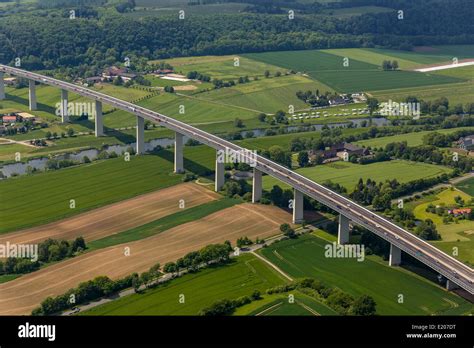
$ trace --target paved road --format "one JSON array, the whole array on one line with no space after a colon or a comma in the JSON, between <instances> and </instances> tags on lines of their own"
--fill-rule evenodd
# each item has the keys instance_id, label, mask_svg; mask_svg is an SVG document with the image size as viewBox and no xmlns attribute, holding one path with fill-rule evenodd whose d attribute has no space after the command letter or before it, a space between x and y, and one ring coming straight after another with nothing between
<instances>
[{"instance_id":1,"label":"paved road","mask_svg":"<svg viewBox=\"0 0 474 348\"><path fill-rule=\"evenodd\" d=\"M470 293L474 295L474 288L473 284L474 276L473 269L441 251L418 237L364 207L357 204L319 184L305 177L262 156L257 155L255 168L282 181L308 196L319 201L358 224L364 227L411 255ZM86 88L38 74L0 64L0 71L66 90L113 106L129 112L187 136L218 150L224 150L229 149L243 154L246 159L254 160L245 154L246 149L182 122L159 113L113 97Z\"/></svg>"}]
</instances>

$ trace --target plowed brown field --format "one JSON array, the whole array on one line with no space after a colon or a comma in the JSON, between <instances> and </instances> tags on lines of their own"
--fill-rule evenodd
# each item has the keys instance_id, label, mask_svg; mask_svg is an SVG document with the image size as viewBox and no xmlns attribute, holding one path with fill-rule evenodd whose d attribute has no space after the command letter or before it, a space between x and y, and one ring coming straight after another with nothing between
<instances>
[{"instance_id":1,"label":"plowed brown field","mask_svg":"<svg viewBox=\"0 0 474 348\"><path fill-rule=\"evenodd\" d=\"M184 183L178 185L142 195L97 209L72 217L44 225L0 236L0 244L4 244L8 241L12 244L34 244L49 238L64 240L71 240L80 236L84 237L87 242L98 239L142 225L179 211L179 200L184 200L185 208L196 206L219 198L218 194L194 183Z\"/></svg>"},{"instance_id":2,"label":"plowed brown field","mask_svg":"<svg viewBox=\"0 0 474 348\"><path fill-rule=\"evenodd\" d=\"M258 238L265 238L278 233L280 224L291 221L291 216L288 212L272 206L245 203L217 212L199 220L184 224L148 238L99 250L50 266L38 271L0 285L0 315L17 315L28 314L47 297L59 295L76 286L83 281L89 280L100 275L106 275L112 278L119 278L135 272L142 272L159 261L162 265L167 262L175 260L187 253L212 243L219 243L228 240L234 243L238 237L247 236L252 239ZM130 248L130 255L126 257L124 251L126 247Z\"/></svg>"}]
</instances>

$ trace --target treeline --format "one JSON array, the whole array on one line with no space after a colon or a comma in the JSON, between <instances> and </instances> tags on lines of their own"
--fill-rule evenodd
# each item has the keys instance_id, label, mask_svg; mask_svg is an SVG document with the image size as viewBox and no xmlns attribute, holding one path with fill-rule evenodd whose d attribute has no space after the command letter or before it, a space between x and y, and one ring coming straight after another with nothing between
<instances>
[{"instance_id":1,"label":"treeline","mask_svg":"<svg viewBox=\"0 0 474 348\"><path fill-rule=\"evenodd\" d=\"M404 183L399 183L397 179L387 180L384 182L377 182L369 178L364 182L361 177L353 190L349 195L350 198L359 203L366 205L372 205L374 210L379 211L384 211L391 208L391 201L396 198L414 193L432 187L437 184L448 181L449 177L446 173L433 178L424 178L411 181Z\"/></svg>"},{"instance_id":2,"label":"treeline","mask_svg":"<svg viewBox=\"0 0 474 348\"><path fill-rule=\"evenodd\" d=\"M43 265L50 262L60 261L61 260L72 257L86 249L86 243L82 237L78 237L73 241L58 240L52 239L48 239L38 244L38 253L36 257L26 258L11 257L7 258L3 261L0 260L0 275L15 274L24 274L33 272L39 269Z\"/></svg>"},{"instance_id":3,"label":"treeline","mask_svg":"<svg viewBox=\"0 0 474 348\"><path fill-rule=\"evenodd\" d=\"M156 59L180 56L219 55L266 51L353 47L410 47L414 45L453 44L474 43L474 32L472 23L473 5L469 0L454 0L459 7L433 0L429 2L425 0L422 5L406 3L405 20L399 20L395 13L380 13L340 18L323 15L297 16L293 21L278 15L254 14L226 14L190 16L183 20L178 19L178 15L163 16L158 20L152 17L139 18L127 17L91 8L99 13L98 17L70 19L68 10L44 11L7 16L0 23L1 63L11 63L17 57L22 58L22 67L29 69L56 69L60 67L70 67L85 74L95 73L99 67L124 61L127 56L133 61L140 58ZM438 20L439 13L443 13L443 22Z\"/></svg>"},{"instance_id":4,"label":"treeline","mask_svg":"<svg viewBox=\"0 0 474 348\"><path fill-rule=\"evenodd\" d=\"M395 142L386 145L384 151L388 156L400 159L421 162L430 163L447 166L454 168L457 172L457 175L459 172L466 173L472 170L473 159L469 157L461 156L456 157L450 154L447 154L439 150L435 146L425 145L413 147L409 147L406 142Z\"/></svg>"},{"instance_id":5,"label":"treeline","mask_svg":"<svg viewBox=\"0 0 474 348\"><path fill-rule=\"evenodd\" d=\"M198 251L194 251L187 254L184 257L180 258L175 262L170 262L164 265L163 272L179 275L180 271L185 269L190 272L194 272L203 266L209 265L212 263L216 264L224 263L229 261L229 253L233 250L230 242L228 241L222 244L214 244L208 245Z\"/></svg>"},{"instance_id":6,"label":"treeline","mask_svg":"<svg viewBox=\"0 0 474 348\"><path fill-rule=\"evenodd\" d=\"M436 132L429 133L423 136L423 145L430 145L438 147L450 147L455 140L456 142L459 138L468 136L474 134L474 130L461 130L448 134L444 134Z\"/></svg>"}]
</instances>

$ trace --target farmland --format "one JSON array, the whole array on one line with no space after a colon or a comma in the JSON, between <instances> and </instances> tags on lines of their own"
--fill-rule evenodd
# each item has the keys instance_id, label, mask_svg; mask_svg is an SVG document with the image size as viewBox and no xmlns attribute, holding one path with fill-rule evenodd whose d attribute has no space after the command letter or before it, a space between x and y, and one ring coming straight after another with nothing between
<instances>
[{"instance_id":1,"label":"farmland","mask_svg":"<svg viewBox=\"0 0 474 348\"><path fill-rule=\"evenodd\" d=\"M332 92L331 88L305 77L296 75L291 75L260 80L222 90L216 90L198 95L199 99L225 102L227 104L251 109L266 113L274 113L278 110L287 110L289 105L293 105L297 109L307 108L309 106L296 97L296 92L300 91L315 90L319 89L322 93L327 91Z\"/></svg>"},{"instance_id":2,"label":"farmland","mask_svg":"<svg viewBox=\"0 0 474 348\"><path fill-rule=\"evenodd\" d=\"M329 53L331 51L323 51L314 50L310 51L274 52L267 53L248 54L247 57L267 63L282 66L289 69L309 74L312 78L321 82L341 92L349 92L372 91L412 87L436 85L440 84L460 82L465 80L446 76L442 76L406 71L383 71L379 68L380 62L376 65L354 59L350 59L348 65L344 66L344 57Z\"/></svg>"},{"instance_id":3,"label":"farmland","mask_svg":"<svg viewBox=\"0 0 474 348\"><path fill-rule=\"evenodd\" d=\"M255 289L263 292L268 288L285 283L285 279L265 263L254 256L249 254L244 254L228 265L206 269L194 274L188 274L159 287L139 295L132 295L92 309L83 314L88 315L197 315L200 310L221 299L234 299L241 296L249 296ZM177 300L178 294L185 294L185 304L180 304Z\"/></svg>"},{"instance_id":4,"label":"farmland","mask_svg":"<svg viewBox=\"0 0 474 348\"><path fill-rule=\"evenodd\" d=\"M299 315L308 316L331 315L338 315L335 311L325 305L314 298L297 291L292 291L291 293L294 297L294 303L289 303L289 299L287 294L280 294L266 295L261 301L255 301L236 310L235 315L275 316Z\"/></svg>"},{"instance_id":5,"label":"farmland","mask_svg":"<svg viewBox=\"0 0 474 348\"><path fill-rule=\"evenodd\" d=\"M106 275L113 279L123 277L135 272L142 272L158 262L162 264L175 260L189 252L197 250L207 245L215 243L222 243L227 240L233 243L242 236L247 236L253 240L257 237L262 238L267 238L279 233L280 224L290 221L291 217L289 213L275 207L259 205L253 206L247 203L234 206L156 234L144 239L92 251L25 275L0 285L0 314L27 314L45 298L51 295L59 295L82 282L101 275ZM130 255L124 254L124 246L129 247Z\"/></svg>"},{"instance_id":6,"label":"farmland","mask_svg":"<svg viewBox=\"0 0 474 348\"><path fill-rule=\"evenodd\" d=\"M378 257L374 256L366 257L365 261L358 263L355 259L341 258L325 258L324 253L327 241L311 235L306 235L295 240L281 242L261 251L262 255L293 277L312 277L330 285L338 287L354 296L365 294L372 296L377 304L377 313L383 315L395 314L400 315L462 314L472 310L471 304L456 295L447 292L440 287L401 268L391 268ZM397 296L401 293L404 294L404 304L397 303Z\"/></svg>"},{"instance_id":7,"label":"farmland","mask_svg":"<svg viewBox=\"0 0 474 348\"><path fill-rule=\"evenodd\" d=\"M148 155L139 157L133 157L129 163L122 158L111 159L45 173L15 178L0 182L0 191L3 198L0 203L2 214L2 225L0 229L2 233L15 229L19 229L60 219L104 205L109 204L144 193L174 185L181 181L181 175L171 175L173 168L172 163L160 157ZM75 209L70 209L70 199L75 199Z\"/></svg>"},{"instance_id":8,"label":"farmland","mask_svg":"<svg viewBox=\"0 0 474 348\"><path fill-rule=\"evenodd\" d=\"M388 179L396 179L401 183L424 178L435 177L444 173L449 173L451 170L445 167L430 164L397 160L386 162L380 162L371 164L363 165L346 162L338 162L306 168L298 169L297 172L319 183L329 180L335 183L338 183L346 187L350 193L358 181L360 177L365 181L369 178L378 182L383 182ZM264 177L264 188L268 190L275 185L283 185L276 180L270 177Z\"/></svg>"},{"instance_id":9,"label":"farmland","mask_svg":"<svg viewBox=\"0 0 474 348\"><path fill-rule=\"evenodd\" d=\"M0 245L8 241L15 244L38 243L48 238L67 240L73 240L81 235L88 242L106 237L153 221L183 210L188 209L218 199L219 195L201 186L190 183L184 183L116 203L65 219L48 224L5 235L0 237ZM180 199L184 203L184 207L180 207Z\"/></svg>"}]
</instances>

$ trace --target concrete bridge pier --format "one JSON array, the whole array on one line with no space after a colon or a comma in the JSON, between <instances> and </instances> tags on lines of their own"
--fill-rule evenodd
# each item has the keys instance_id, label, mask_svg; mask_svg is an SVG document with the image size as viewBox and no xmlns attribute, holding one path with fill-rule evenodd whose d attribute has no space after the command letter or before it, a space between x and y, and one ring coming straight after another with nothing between
<instances>
[{"instance_id":1,"label":"concrete bridge pier","mask_svg":"<svg viewBox=\"0 0 474 348\"><path fill-rule=\"evenodd\" d=\"M96 100L95 103L95 137L99 137L104 135L103 128L103 117L102 106L102 102Z\"/></svg>"},{"instance_id":2,"label":"concrete bridge pier","mask_svg":"<svg viewBox=\"0 0 474 348\"><path fill-rule=\"evenodd\" d=\"M61 90L61 115L62 123L64 123L69 122L68 107L68 91L66 90Z\"/></svg>"},{"instance_id":3,"label":"concrete bridge pier","mask_svg":"<svg viewBox=\"0 0 474 348\"><path fill-rule=\"evenodd\" d=\"M5 88L4 77L4 73L2 72L0 72L0 100L4 100L5 98Z\"/></svg>"},{"instance_id":4,"label":"concrete bridge pier","mask_svg":"<svg viewBox=\"0 0 474 348\"><path fill-rule=\"evenodd\" d=\"M29 80L29 110L32 111L37 110L36 88L35 82L34 80Z\"/></svg>"},{"instance_id":5,"label":"concrete bridge pier","mask_svg":"<svg viewBox=\"0 0 474 348\"><path fill-rule=\"evenodd\" d=\"M304 217L303 196L303 195L304 194L296 189L294 189L293 210L293 222L294 224L303 222Z\"/></svg>"},{"instance_id":6,"label":"concrete bridge pier","mask_svg":"<svg viewBox=\"0 0 474 348\"><path fill-rule=\"evenodd\" d=\"M140 117L141 116L136 116L137 120L136 137L136 154L139 155L143 154L145 152L144 131L144 118Z\"/></svg>"},{"instance_id":7,"label":"concrete bridge pier","mask_svg":"<svg viewBox=\"0 0 474 348\"><path fill-rule=\"evenodd\" d=\"M349 224L350 220L345 216L341 214L339 216L338 237L338 244L345 244L349 242L350 233L350 229Z\"/></svg>"},{"instance_id":8,"label":"concrete bridge pier","mask_svg":"<svg viewBox=\"0 0 474 348\"><path fill-rule=\"evenodd\" d=\"M401 249L400 249L396 246L393 244L390 245L389 265L390 266L396 266L401 264Z\"/></svg>"},{"instance_id":9,"label":"concrete bridge pier","mask_svg":"<svg viewBox=\"0 0 474 348\"><path fill-rule=\"evenodd\" d=\"M183 158L183 135L177 132L175 132L175 138L174 159L174 172L177 173L183 173L184 171Z\"/></svg>"},{"instance_id":10,"label":"concrete bridge pier","mask_svg":"<svg viewBox=\"0 0 474 348\"><path fill-rule=\"evenodd\" d=\"M261 199L262 193L262 172L255 168L253 170L253 177L252 198L252 203L256 203L257 202Z\"/></svg>"},{"instance_id":11,"label":"concrete bridge pier","mask_svg":"<svg viewBox=\"0 0 474 348\"><path fill-rule=\"evenodd\" d=\"M454 290L459 288L459 286L450 280L448 278L446 284L446 289L449 291Z\"/></svg>"},{"instance_id":12,"label":"concrete bridge pier","mask_svg":"<svg viewBox=\"0 0 474 348\"><path fill-rule=\"evenodd\" d=\"M220 191L223 186L225 182L225 165L224 161L221 160L223 159L219 159L219 151L216 151L216 156L215 177L215 190L216 192Z\"/></svg>"}]
</instances>

